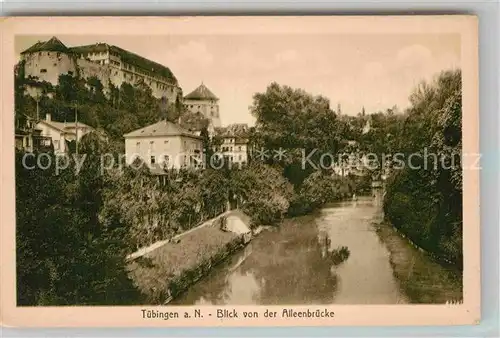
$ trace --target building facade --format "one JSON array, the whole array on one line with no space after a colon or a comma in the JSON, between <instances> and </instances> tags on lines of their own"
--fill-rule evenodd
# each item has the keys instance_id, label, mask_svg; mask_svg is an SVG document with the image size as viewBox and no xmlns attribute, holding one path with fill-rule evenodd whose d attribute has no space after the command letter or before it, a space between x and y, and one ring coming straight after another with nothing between
<instances>
[{"instance_id":1,"label":"building facade","mask_svg":"<svg viewBox=\"0 0 500 338\"><path fill-rule=\"evenodd\" d=\"M173 103L178 99L182 99L182 92L177 80L170 69L158 63L116 46L103 43L68 48L56 37L52 37L49 41L38 42L21 53L21 59L24 65L24 71L25 77L35 77L42 81L46 81L57 86L59 76L65 74L73 76L78 76L85 79L92 77L97 77L103 85L106 93L110 83L119 88L123 83L138 84L144 84L150 87L154 96L158 98L164 98Z\"/></svg>"},{"instance_id":2,"label":"building facade","mask_svg":"<svg viewBox=\"0 0 500 338\"><path fill-rule=\"evenodd\" d=\"M81 122L64 122L52 121L50 113L47 113L45 119L40 121L36 124L35 129L41 137L50 138L52 143L55 154L63 154L68 152L68 142L75 141L81 141L83 136L95 130L95 129Z\"/></svg>"},{"instance_id":3,"label":"building facade","mask_svg":"<svg viewBox=\"0 0 500 338\"><path fill-rule=\"evenodd\" d=\"M178 125L165 120L159 122L131 132L124 135L125 141L125 151L126 161L130 166L138 157L152 169L167 169L198 168L202 167L202 155L203 149L202 138L182 128Z\"/></svg>"},{"instance_id":4,"label":"building facade","mask_svg":"<svg viewBox=\"0 0 500 338\"><path fill-rule=\"evenodd\" d=\"M219 141L220 145L215 148L216 152L222 155L226 162L239 166L247 165L249 158L249 137L248 133L249 129L247 124L234 124L224 128L216 128L216 137Z\"/></svg>"},{"instance_id":5,"label":"building facade","mask_svg":"<svg viewBox=\"0 0 500 338\"><path fill-rule=\"evenodd\" d=\"M221 126L219 111L219 98L214 94L213 94L203 83L190 93L184 97L184 107L190 112L196 114L200 113L210 121L210 128L217 128Z\"/></svg>"}]
</instances>

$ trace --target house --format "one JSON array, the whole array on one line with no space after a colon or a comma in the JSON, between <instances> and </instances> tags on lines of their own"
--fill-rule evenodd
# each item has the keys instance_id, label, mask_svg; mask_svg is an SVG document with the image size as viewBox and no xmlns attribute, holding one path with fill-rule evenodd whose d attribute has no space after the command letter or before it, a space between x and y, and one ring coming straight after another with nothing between
<instances>
[{"instance_id":1,"label":"house","mask_svg":"<svg viewBox=\"0 0 500 338\"><path fill-rule=\"evenodd\" d=\"M341 160L337 162L332 164L332 169L334 173L339 176L344 177L351 175L358 176L363 176L367 174L366 170L369 166L370 162L368 157L364 154L352 152L343 155Z\"/></svg>"},{"instance_id":2,"label":"house","mask_svg":"<svg viewBox=\"0 0 500 338\"><path fill-rule=\"evenodd\" d=\"M15 149L26 152L35 152L33 151L48 152L53 151L52 144L52 139L49 137L42 136L40 130L34 130L27 126L22 128L15 128Z\"/></svg>"},{"instance_id":3,"label":"house","mask_svg":"<svg viewBox=\"0 0 500 338\"><path fill-rule=\"evenodd\" d=\"M68 142L75 141L78 137L78 142L85 135L95 129L81 122L64 122L52 121L50 113L47 113L45 119L41 120L26 116L23 119L21 125L17 125L15 129L15 145L18 150L29 152L38 151L52 151L56 154L64 154L68 152Z\"/></svg>"},{"instance_id":4,"label":"house","mask_svg":"<svg viewBox=\"0 0 500 338\"><path fill-rule=\"evenodd\" d=\"M215 130L216 136L220 141L220 145L216 146L216 152L220 154L231 164L244 165L248 163L249 145L249 129L247 124L234 124L224 128L218 128Z\"/></svg>"},{"instance_id":5,"label":"house","mask_svg":"<svg viewBox=\"0 0 500 338\"><path fill-rule=\"evenodd\" d=\"M184 129L180 126L166 120L161 121L139 129L124 135L125 141L125 154L127 164L132 164L137 158L141 158L151 169L160 167L168 169L193 168L198 168L202 166L202 157L203 147L202 138L194 133Z\"/></svg>"},{"instance_id":6,"label":"house","mask_svg":"<svg viewBox=\"0 0 500 338\"><path fill-rule=\"evenodd\" d=\"M39 135L46 138L50 138L53 145L54 153L57 154L63 154L68 152L68 142L79 140L80 141L82 137L95 129L81 122L66 122L52 121L50 113L47 113L44 120L39 120L36 124L34 128L35 131L39 132Z\"/></svg>"}]
</instances>

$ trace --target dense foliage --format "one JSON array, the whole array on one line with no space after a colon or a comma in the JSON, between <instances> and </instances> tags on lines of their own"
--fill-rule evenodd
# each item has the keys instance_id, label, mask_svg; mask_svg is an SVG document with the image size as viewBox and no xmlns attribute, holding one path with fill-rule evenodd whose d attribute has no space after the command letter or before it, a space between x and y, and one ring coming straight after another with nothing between
<instances>
[{"instance_id":1,"label":"dense foliage","mask_svg":"<svg viewBox=\"0 0 500 338\"><path fill-rule=\"evenodd\" d=\"M407 114L403 131L405 138L401 138L400 149L406 154L419 154L411 159L411 167L406 165L404 169L396 171L388 183L384 206L386 215L393 225L402 230L419 246L441 257L458 264L462 265L462 170L460 160L462 143L461 138L461 71L443 72L434 83L421 85L411 96L412 105Z\"/></svg>"},{"instance_id":2,"label":"dense foliage","mask_svg":"<svg viewBox=\"0 0 500 338\"><path fill-rule=\"evenodd\" d=\"M271 83L264 93L256 93L253 98L252 113L256 118L256 124L252 139L257 149L263 148L269 152L268 163L277 163L282 167L284 176L293 184L295 189L299 189L304 180L314 171L319 163L321 155L326 153L336 154L339 149L339 145L343 136L338 132L342 125L338 122L336 114L331 110L328 99L321 96L314 96L300 89L294 89L287 86L281 86L276 83ZM304 153L315 166L309 164L303 165ZM276 157L275 151L284 150L285 154L282 158ZM328 167L331 163L328 157L324 167Z\"/></svg>"},{"instance_id":3,"label":"dense foliage","mask_svg":"<svg viewBox=\"0 0 500 338\"><path fill-rule=\"evenodd\" d=\"M290 183L281 175L280 170L268 165L258 162L254 162L240 170L233 170L231 177L231 184L232 192L239 198L242 210L246 213L251 216L254 224L259 225L263 224L268 225L275 224L283 218L288 209L291 198L293 194L293 189Z\"/></svg>"},{"instance_id":4,"label":"dense foliage","mask_svg":"<svg viewBox=\"0 0 500 338\"><path fill-rule=\"evenodd\" d=\"M127 251L125 239L128 230L119 224L108 226L98 221L96 212L100 207L104 182L101 177L95 176L93 172L98 165L92 157L87 158L85 165L77 175L77 166L72 159L67 169L56 173L55 157L40 157L43 168L36 165L37 153L26 157L23 165L24 153L16 153L16 219L17 299L19 305L92 304L126 304L134 297L135 291L124 270L124 258ZM82 149L95 147L96 140L91 137L81 143Z\"/></svg>"},{"instance_id":5,"label":"dense foliage","mask_svg":"<svg viewBox=\"0 0 500 338\"><path fill-rule=\"evenodd\" d=\"M339 161L339 154L345 150L349 137L360 134L362 125L355 119L342 119L331 109L328 99L321 96L314 96L300 89L295 89L273 83L267 87L265 92L255 94L251 112L256 118L256 125L251 137L255 148L267 150L269 155L264 162L277 168L293 187L293 192L289 197L287 215L301 215L312 211L328 202L334 201L351 195L357 188L352 179L347 177L339 177L333 174L330 166ZM281 157L279 151L284 151Z\"/></svg>"},{"instance_id":6,"label":"dense foliage","mask_svg":"<svg viewBox=\"0 0 500 338\"><path fill-rule=\"evenodd\" d=\"M313 173L305 179L298 192L294 194L293 198L291 201L288 214L292 216L306 214L320 207L329 202L337 201L351 196L354 189L354 183L349 179L325 174L319 171Z\"/></svg>"},{"instance_id":7,"label":"dense foliage","mask_svg":"<svg viewBox=\"0 0 500 338\"><path fill-rule=\"evenodd\" d=\"M36 103L37 99L39 109L38 118L43 119L49 112L53 121L75 121L76 119L97 129L106 131L112 142L118 144L117 148L123 147L122 136L126 133L156 122L163 118L176 121L184 109L179 102L171 103L164 99L157 99L152 94L152 90L145 84L134 86L124 82L118 89L109 82L106 94L103 85L98 79L94 77L87 80L69 75L60 75L58 85L54 86L47 82L41 82L34 78L25 78L20 65L19 72L16 78L16 93L15 108L17 124L21 125L26 116L37 118ZM24 88L29 88L38 94L34 97L28 95Z\"/></svg>"}]
</instances>

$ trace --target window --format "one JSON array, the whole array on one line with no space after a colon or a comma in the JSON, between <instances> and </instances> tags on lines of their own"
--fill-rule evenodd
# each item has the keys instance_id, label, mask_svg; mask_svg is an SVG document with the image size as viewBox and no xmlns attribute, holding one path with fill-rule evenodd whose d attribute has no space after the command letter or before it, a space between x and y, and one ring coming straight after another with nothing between
<instances>
[{"instance_id":1,"label":"window","mask_svg":"<svg viewBox=\"0 0 500 338\"><path fill-rule=\"evenodd\" d=\"M55 150L59 150L60 145L59 140L54 140L54 148Z\"/></svg>"},{"instance_id":2,"label":"window","mask_svg":"<svg viewBox=\"0 0 500 338\"><path fill-rule=\"evenodd\" d=\"M150 158L150 162L151 164L155 164L155 156L151 156Z\"/></svg>"},{"instance_id":3,"label":"window","mask_svg":"<svg viewBox=\"0 0 500 338\"><path fill-rule=\"evenodd\" d=\"M238 151L241 151L242 149L242 147L240 146L238 146Z\"/></svg>"},{"instance_id":4,"label":"window","mask_svg":"<svg viewBox=\"0 0 500 338\"><path fill-rule=\"evenodd\" d=\"M170 141L166 140L165 139L164 144L168 144L169 142Z\"/></svg>"},{"instance_id":5,"label":"window","mask_svg":"<svg viewBox=\"0 0 500 338\"><path fill-rule=\"evenodd\" d=\"M165 165L168 165L169 163L169 155L164 155L164 161Z\"/></svg>"},{"instance_id":6,"label":"window","mask_svg":"<svg viewBox=\"0 0 500 338\"><path fill-rule=\"evenodd\" d=\"M68 75L73 75L73 71L68 71Z\"/></svg>"},{"instance_id":7,"label":"window","mask_svg":"<svg viewBox=\"0 0 500 338\"><path fill-rule=\"evenodd\" d=\"M241 161L242 159L242 155L239 155L238 157L238 161Z\"/></svg>"},{"instance_id":8,"label":"window","mask_svg":"<svg viewBox=\"0 0 500 338\"><path fill-rule=\"evenodd\" d=\"M46 69L42 69L41 68L40 73L45 73L48 71Z\"/></svg>"}]
</instances>

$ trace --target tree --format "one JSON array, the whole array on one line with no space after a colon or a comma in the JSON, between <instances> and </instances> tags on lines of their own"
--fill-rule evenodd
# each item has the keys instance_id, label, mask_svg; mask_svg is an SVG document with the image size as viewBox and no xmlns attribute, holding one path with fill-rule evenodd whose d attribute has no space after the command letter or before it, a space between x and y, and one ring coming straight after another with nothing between
<instances>
[{"instance_id":1,"label":"tree","mask_svg":"<svg viewBox=\"0 0 500 338\"><path fill-rule=\"evenodd\" d=\"M254 225L271 225L282 220L288 209L290 200L293 193L293 189L289 182L281 175L280 170L265 164L259 162L255 162L240 170L235 168L231 173L230 190L238 197L241 202L241 210L251 216Z\"/></svg>"},{"instance_id":2,"label":"tree","mask_svg":"<svg viewBox=\"0 0 500 338\"><path fill-rule=\"evenodd\" d=\"M56 173L54 164L44 171L36 166L32 170L22 165L21 158L24 154L18 153L16 160L16 220L17 266L22 268L17 269L17 295L18 305L116 304L133 303L138 300L125 270L125 247L124 232L122 228L104 226L93 217L89 210L89 201L93 201L90 208L98 207L101 186L99 182L83 183L91 177L87 175L78 178L75 174L75 163L71 162L66 170ZM36 164L34 158L28 157L28 166Z\"/></svg>"},{"instance_id":3,"label":"tree","mask_svg":"<svg viewBox=\"0 0 500 338\"><path fill-rule=\"evenodd\" d=\"M399 146L405 154L418 154L422 156L413 158L411 169L408 165L403 169L395 172L388 182L384 205L385 214L390 221L421 247L460 266L462 265L462 172L460 157L462 144L461 123L462 112L461 99L461 71L444 71L431 83L422 83L410 97L412 104L404 121L402 134L399 138ZM437 156L424 161L424 149L429 154Z\"/></svg>"},{"instance_id":4,"label":"tree","mask_svg":"<svg viewBox=\"0 0 500 338\"><path fill-rule=\"evenodd\" d=\"M311 95L300 89L293 89L287 86L281 86L276 83L271 83L264 93L258 93L254 95L251 111L256 118L256 123L253 142L258 148L262 147L271 151L281 148L287 150L287 156L282 161L278 161L283 168L285 175L297 188L314 169L309 167L304 170L302 166L303 151L307 154L313 153L312 160L318 164L318 160L323 153L337 153L341 139L338 130L343 126L338 122L336 114L330 109L329 101L325 97ZM277 162L270 158L269 163Z\"/></svg>"}]
</instances>

